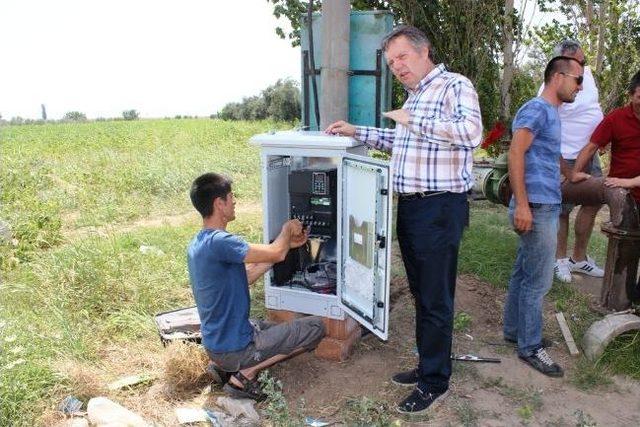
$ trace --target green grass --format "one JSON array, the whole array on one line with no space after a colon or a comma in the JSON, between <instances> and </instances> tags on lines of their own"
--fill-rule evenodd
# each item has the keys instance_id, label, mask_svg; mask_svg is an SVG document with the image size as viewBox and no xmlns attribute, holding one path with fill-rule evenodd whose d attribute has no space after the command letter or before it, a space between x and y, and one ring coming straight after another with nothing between
<instances>
[{"instance_id":1,"label":"green grass","mask_svg":"<svg viewBox=\"0 0 640 427\"><path fill-rule=\"evenodd\" d=\"M189 211L188 189L193 178L206 171L220 171L232 176L240 203L256 202L260 193L258 148L246 143L251 135L282 126L267 122L235 123L205 120L114 122L0 127L0 154L3 161L0 218L9 224L13 241L0 243L2 278L0 296L0 425L33 425L44 406L53 404L65 390L65 376L56 371L55 362L62 359L98 361L100 349L106 344L139 341L159 342L153 321L154 313L193 304L186 269L185 247L199 226L193 225L133 229L129 232L112 232L106 237L65 237L62 232L86 226L113 225ZM258 213L249 215L230 228L252 240L259 240L261 232L259 217ZM261 284L252 289L254 300L263 301ZM153 246L162 252L142 254L141 245ZM255 304L253 311L258 314L264 310L263 304Z\"/></svg>"},{"instance_id":2,"label":"green grass","mask_svg":"<svg viewBox=\"0 0 640 427\"><path fill-rule=\"evenodd\" d=\"M158 312L193 304L186 271L185 248L199 224L118 229L118 225L191 211L187 190L195 176L206 171L220 171L233 177L240 203L256 203L260 196L260 183L258 149L246 143L251 135L284 126L267 122L235 123L207 120L147 120L91 123L0 127L1 183L0 218L11 226L12 240L0 244L0 425L34 425L43 408L54 406L64 394L73 392L64 374L57 371L56 363L64 359L99 364L102 349L111 344L125 347L132 342L156 343L160 347L152 316ZM480 201L472 204L471 224L463 239L460 257L460 272L474 275L505 290L518 243L503 207ZM594 317L582 295L565 287L555 287L549 297L565 314L577 340ZM616 341L597 366L637 377L639 356L638 339L625 336ZM382 424L390 420L383 402L354 398L345 407L345 418L355 423ZM260 212L244 214L229 227L249 240L261 240ZM260 283L252 289L252 316L264 315L264 291ZM602 263L606 241L596 232L589 252ZM109 226L107 237L72 232L87 226ZM599 380L587 375L577 381L589 384ZM139 250L144 244L158 249L146 254ZM462 416L467 424L474 424L474 413ZM470 319L458 318L459 328L463 330ZM531 405L530 399L524 399L521 406ZM393 276L405 273L397 269Z\"/></svg>"},{"instance_id":3,"label":"green grass","mask_svg":"<svg viewBox=\"0 0 640 427\"><path fill-rule=\"evenodd\" d=\"M640 331L635 331L621 335L609 344L606 351L598 362L598 366L607 366L614 374L623 374L628 375L636 380L640 380Z\"/></svg>"},{"instance_id":4,"label":"green grass","mask_svg":"<svg viewBox=\"0 0 640 427\"><path fill-rule=\"evenodd\" d=\"M241 200L256 200L260 193L260 177L256 169L259 159L258 149L247 142L251 135L284 126L268 122L229 122L210 120L155 120L151 121L123 121L0 127L0 156L4 165L0 170L0 180L3 184L0 196L0 218L9 223L15 238L13 245L5 245L0 252L0 260L5 270L30 259L35 250L51 248L64 240L61 230L63 225L68 228L130 222L136 219L180 212L190 209L188 190L191 182L199 174L209 171L223 171L235 181L234 191Z\"/></svg>"},{"instance_id":5,"label":"green grass","mask_svg":"<svg viewBox=\"0 0 640 427\"><path fill-rule=\"evenodd\" d=\"M509 223L506 208L484 201L471 203L470 225L465 231L461 245L459 260L459 272L473 274L490 283L501 288L507 289L509 277L514 260L517 247L516 235Z\"/></svg>"}]
</instances>

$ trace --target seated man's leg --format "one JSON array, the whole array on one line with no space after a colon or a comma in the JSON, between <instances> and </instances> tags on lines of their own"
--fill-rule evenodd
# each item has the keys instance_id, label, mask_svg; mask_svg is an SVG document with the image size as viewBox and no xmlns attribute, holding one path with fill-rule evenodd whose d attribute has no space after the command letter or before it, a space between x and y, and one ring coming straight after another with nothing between
<instances>
[{"instance_id":1,"label":"seated man's leg","mask_svg":"<svg viewBox=\"0 0 640 427\"><path fill-rule=\"evenodd\" d=\"M259 372L279 362L306 351L314 349L325 335L325 328L321 318L316 316L310 316L275 325L265 322L258 324L265 329L256 330L254 336L252 360L248 360L240 366L239 373L249 380L254 380ZM233 375L230 380L236 387L243 388L243 383Z\"/></svg>"},{"instance_id":2,"label":"seated man's leg","mask_svg":"<svg viewBox=\"0 0 640 427\"><path fill-rule=\"evenodd\" d=\"M575 242L572 256L569 260L568 265L571 271L585 274L597 277L604 277L604 271L596 265L594 260L589 257L587 253L587 247L595 222L596 216L602 205L581 205L576 217L575 224ZM598 156L595 154L587 171L592 177L602 177L602 172Z\"/></svg>"}]
</instances>

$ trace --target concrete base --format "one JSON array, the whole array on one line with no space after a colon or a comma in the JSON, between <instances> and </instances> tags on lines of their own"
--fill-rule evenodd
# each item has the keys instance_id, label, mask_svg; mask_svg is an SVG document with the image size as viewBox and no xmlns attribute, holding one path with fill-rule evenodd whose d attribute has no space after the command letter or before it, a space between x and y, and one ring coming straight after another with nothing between
<instances>
[{"instance_id":1,"label":"concrete base","mask_svg":"<svg viewBox=\"0 0 640 427\"><path fill-rule=\"evenodd\" d=\"M585 354L589 359L594 360L600 357L609 343L619 335L628 331L636 329L640 330L640 317L632 314L623 314L619 315L610 315L599 321L593 323L584 335L583 342L583 349Z\"/></svg>"},{"instance_id":2,"label":"concrete base","mask_svg":"<svg viewBox=\"0 0 640 427\"><path fill-rule=\"evenodd\" d=\"M326 330L326 336L320 343L315 351L316 356L320 358L335 361L345 361L349 357L353 350L354 345L361 336L361 329L359 324L353 318L346 316L344 320L340 320L327 318L323 318ZM283 310L267 310L267 318L272 321L279 323L292 321L297 318L304 317L304 314Z\"/></svg>"},{"instance_id":3,"label":"concrete base","mask_svg":"<svg viewBox=\"0 0 640 427\"><path fill-rule=\"evenodd\" d=\"M316 356L323 359L341 362L347 360L353 350L355 344L361 336L361 331L359 327L351 332L345 339L338 339L327 336L319 344L315 351Z\"/></svg>"}]
</instances>

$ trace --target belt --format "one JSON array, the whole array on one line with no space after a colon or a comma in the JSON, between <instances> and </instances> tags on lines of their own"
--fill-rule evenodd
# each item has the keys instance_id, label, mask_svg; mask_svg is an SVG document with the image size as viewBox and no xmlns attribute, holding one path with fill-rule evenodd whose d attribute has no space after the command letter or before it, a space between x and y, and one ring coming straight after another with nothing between
<instances>
[{"instance_id":1,"label":"belt","mask_svg":"<svg viewBox=\"0 0 640 427\"><path fill-rule=\"evenodd\" d=\"M448 191L426 191L422 192L404 193L399 193L399 200L410 200L421 199L430 197L442 194L448 193Z\"/></svg>"}]
</instances>

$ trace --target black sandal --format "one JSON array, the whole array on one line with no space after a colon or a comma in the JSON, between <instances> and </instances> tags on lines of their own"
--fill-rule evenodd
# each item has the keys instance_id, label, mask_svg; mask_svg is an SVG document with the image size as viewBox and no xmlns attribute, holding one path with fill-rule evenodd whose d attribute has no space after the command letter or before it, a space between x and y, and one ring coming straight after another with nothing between
<instances>
[{"instance_id":1,"label":"black sandal","mask_svg":"<svg viewBox=\"0 0 640 427\"><path fill-rule=\"evenodd\" d=\"M209 362L206 371L210 374L213 379L214 384L222 385L229 381L230 377L237 372L228 372L223 370L213 362Z\"/></svg>"},{"instance_id":2,"label":"black sandal","mask_svg":"<svg viewBox=\"0 0 640 427\"><path fill-rule=\"evenodd\" d=\"M262 392L259 382L255 379L251 380L246 378L242 373L238 372L233 375L243 386L243 388L239 388L230 382L228 382L223 386L223 390L229 395L234 398L241 399L251 399L260 402L266 399L267 395Z\"/></svg>"}]
</instances>

